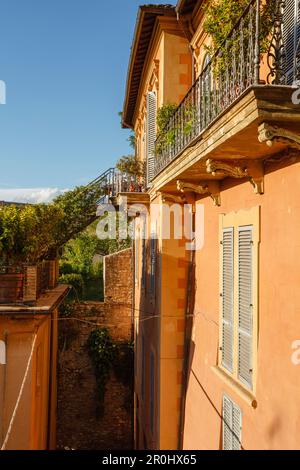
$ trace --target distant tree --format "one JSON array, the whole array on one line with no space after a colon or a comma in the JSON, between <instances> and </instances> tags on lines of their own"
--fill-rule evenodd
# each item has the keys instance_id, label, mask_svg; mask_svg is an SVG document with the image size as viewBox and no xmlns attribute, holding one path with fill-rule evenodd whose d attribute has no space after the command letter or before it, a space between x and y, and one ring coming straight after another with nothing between
<instances>
[{"instance_id":1,"label":"distant tree","mask_svg":"<svg viewBox=\"0 0 300 470\"><path fill-rule=\"evenodd\" d=\"M142 162L137 159L136 156L132 155L127 155L129 156L124 156L120 158L118 162L116 164L116 168L122 172L122 173L126 173L133 176L143 176L143 166Z\"/></svg>"}]
</instances>

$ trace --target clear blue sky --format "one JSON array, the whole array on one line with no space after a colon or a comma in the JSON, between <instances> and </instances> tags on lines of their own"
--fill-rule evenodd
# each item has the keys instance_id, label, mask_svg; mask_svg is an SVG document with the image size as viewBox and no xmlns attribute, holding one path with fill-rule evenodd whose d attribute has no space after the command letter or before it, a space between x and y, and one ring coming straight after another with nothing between
<instances>
[{"instance_id":1,"label":"clear blue sky","mask_svg":"<svg viewBox=\"0 0 300 470\"><path fill-rule=\"evenodd\" d=\"M86 183L114 164L120 155L131 153L127 142L128 132L121 129L118 113L122 109L127 68L138 5L146 2L134 0L1 0L0 52L0 80L5 80L7 87L7 104L0 106L0 188L67 188ZM148 3L164 3L152 1Z\"/></svg>"}]
</instances>

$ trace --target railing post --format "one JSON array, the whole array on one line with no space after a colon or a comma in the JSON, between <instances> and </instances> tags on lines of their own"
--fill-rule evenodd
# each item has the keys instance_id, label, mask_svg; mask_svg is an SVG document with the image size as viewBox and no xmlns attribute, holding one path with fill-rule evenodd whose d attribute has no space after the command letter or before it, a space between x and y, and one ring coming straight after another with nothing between
<instances>
[{"instance_id":1,"label":"railing post","mask_svg":"<svg viewBox=\"0 0 300 470\"><path fill-rule=\"evenodd\" d=\"M260 15L260 0L256 0L256 22L255 43L255 65L254 82L257 86L259 84L260 78L260 60L261 62L260 53L260 34L261 30Z\"/></svg>"}]
</instances>

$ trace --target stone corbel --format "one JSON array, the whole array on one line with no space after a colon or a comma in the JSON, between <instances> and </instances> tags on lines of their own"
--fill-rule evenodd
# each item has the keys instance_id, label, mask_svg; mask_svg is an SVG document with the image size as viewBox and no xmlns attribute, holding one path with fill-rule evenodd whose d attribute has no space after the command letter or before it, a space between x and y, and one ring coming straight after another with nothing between
<instances>
[{"instance_id":1,"label":"stone corbel","mask_svg":"<svg viewBox=\"0 0 300 470\"><path fill-rule=\"evenodd\" d=\"M219 182L209 181L198 184L195 184L179 180L177 182L177 189L182 193L195 193L201 195L207 195L211 197L213 201L215 206L221 206L220 187Z\"/></svg>"},{"instance_id":2,"label":"stone corbel","mask_svg":"<svg viewBox=\"0 0 300 470\"><path fill-rule=\"evenodd\" d=\"M226 176L236 178L244 178L249 176L247 168L243 161L243 165L239 163L227 161L229 162L208 159L206 163L207 172L213 176Z\"/></svg>"},{"instance_id":3,"label":"stone corbel","mask_svg":"<svg viewBox=\"0 0 300 470\"><path fill-rule=\"evenodd\" d=\"M238 179L248 178L250 182L254 188L256 194L264 194L264 172L263 163L259 161L251 161L251 160L236 162L237 161L228 162L213 160L207 160L206 164L207 168L207 172L213 176L217 176L230 177Z\"/></svg>"},{"instance_id":4,"label":"stone corbel","mask_svg":"<svg viewBox=\"0 0 300 470\"><path fill-rule=\"evenodd\" d=\"M264 143L264 142L270 147L274 146L272 145L276 142L287 144L291 147L300 150L300 135L296 133L277 126L266 123L262 123L258 128L259 134L258 138L259 142Z\"/></svg>"},{"instance_id":5,"label":"stone corbel","mask_svg":"<svg viewBox=\"0 0 300 470\"><path fill-rule=\"evenodd\" d=\"M264 166L262 161L249 161L247 165L248 173L250 178L250 182L254 188L256 194L260 194L260 195L264 194Z\"/></svg>"},{"instance_id":6,"label":"stone corbel","mask_svg":"<svg viewBox=\"0 0 300 470\"><path fill-rule=\"evenodd\" d=\"M172 194L166 193L160 193L162 200L163 203L168 202L172 202L176 203L181 204L186 202L186 198L184 194L177 196Z\"/></svg>"}]
</instances>

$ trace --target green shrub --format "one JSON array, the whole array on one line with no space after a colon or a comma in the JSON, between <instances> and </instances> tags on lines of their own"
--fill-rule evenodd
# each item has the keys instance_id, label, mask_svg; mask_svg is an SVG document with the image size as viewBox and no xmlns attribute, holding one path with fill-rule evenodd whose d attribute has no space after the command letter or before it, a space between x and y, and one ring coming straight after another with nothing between
<instances>
[{"instance_id":1,"label":"green shrub","mask_svg":"<svg viewBox=\"0 0 300 470\"><path fill-rule=\"evenodd\" d=\"M72 286L75 290L78 295L78 296L82 296L84 292L84 280L82 275L80 274L73 273L71 274L64 274L60 276L59 281L62 284L67 284Z\"/></svg>"}]
</instances>

